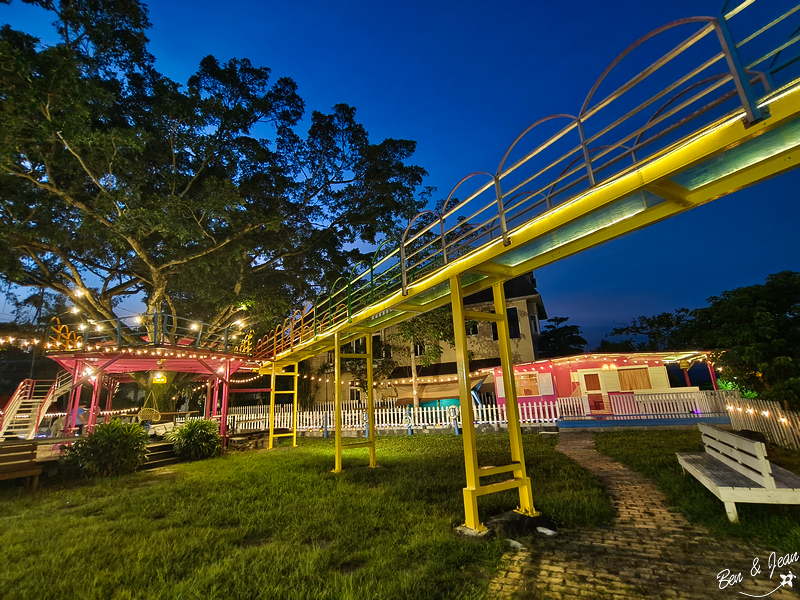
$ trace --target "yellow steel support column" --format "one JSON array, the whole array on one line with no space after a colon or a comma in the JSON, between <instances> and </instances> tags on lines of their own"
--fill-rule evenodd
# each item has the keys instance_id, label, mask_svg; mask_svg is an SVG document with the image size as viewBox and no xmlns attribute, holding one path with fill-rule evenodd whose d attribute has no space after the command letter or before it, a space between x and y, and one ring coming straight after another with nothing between
<instances>
[{"instance_id":1,"label":"yellow steel support column","mask_svg":"<svg viewBox=\"0 0 800 600\"><path fill-rule=\"evenodd\" d=\"M370 453L370 467L376 467L376 450L375 443L376 439L375 420L373 377L373 341L372 334L368 332L365 337L366 341L366 385L369 435L368 437Z\"/></svg>"},{"instance_id":2,"label":"yellow steel support column","mask_svg":"<svg viewBox=\"0 0 800 600\"><path fill-rule=\"evenodd\" d=\"M291 437L293 447L297 446L296 438L297 428L298 390L299 367L299 363L288 363L280 367L280 372L278 372L279 367L277 363L272 363L272 380L270 398L270 418L269 441L269 450L275 446L275 439L283 437ZM293 397L293 410L291 431L287 433L275 433L275 400L278 394L291 394ZM293 384L291 390L277 390L277 377L293 377ZM286 367L292 367L294 372L285 373Z\"/></svg>"},{"instance_id":3,"label":"yellow steel support column","mask_svg":"<svg viewBox=\"0 0 800 600\"><path fill-rule=\"evenodd\" d=\"M276 365L273 361L272 368L271 380L270 403L269 432L269 439L268 448L273 449L274 435L275 409L276 390L277 386L276 377Z\"/></svg>"},{"instance_id":4,"label":"yellow steel support column","mask_svg":"<svg viewBox=\"0 0 800 600\"><path fill-rule=\"evenodd\" d=\"M298 397L299 363L294 363L293 392L294 399L293 406L292 440L293 447L297 447L297 431L298 409Z\"/></svg>"},{"instance_id":5,"label":"yellow steel support column","mask_svg":"<svg viewBox=\"0 0 800 600\"><path fill-rule=\"evenodd\" d=\"M455 348L459 387L459 393L462 421L462 432L465 462L466 480L467 484L463 491L465 510L465 525L476 531L481 531L486 528L479 520L477 502L479 487L479 479L478 462L470 382L469 375L468 351L463 303L463 295L461 285L460 274L450 278L450 284L455 340Z\"/></svg>"},{"instance_id":6,"label":"yellow steel support column","mask_svg":"<svg viewBox=\"0 0 800 600\"><path fill-rule=\"evenodd\" d=\"M335 464L334 473L338 473L342 471L342 402L341 379L341 347L340 332L334 333L334 350L335 358L334 381L335 415Z\"/></svg>"},{"instance_id":7,"label":"yellow steel support column","mask_svg":"<svg viewBox=\"0 0 800 600\"><path fill-rule=\"evenodd\" d=\"M518 463L513 472L514 478L520 481L519 490L519 503L518 511L529 516L535 516L539 513L534 510L530 480L527 476L521 434L519 409L517 398L509 329L508 325L504 284L500 282L493 285L494 304L496 316L500 317L497 322L498 339L504 386L512 462Z\"/></svg>"}]
</instances>

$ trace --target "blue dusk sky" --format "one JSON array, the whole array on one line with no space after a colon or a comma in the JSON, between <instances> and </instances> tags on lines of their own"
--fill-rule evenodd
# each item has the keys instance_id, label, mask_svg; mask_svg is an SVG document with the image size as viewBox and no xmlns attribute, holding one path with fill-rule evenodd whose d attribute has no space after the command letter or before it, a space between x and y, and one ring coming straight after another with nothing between
<instances>
[{"instance_id":1,"label":"blue dusk sky","mask_svg":"<svg viewBox=\"0 0 800 600\"><path fill-rule=\"evenodd\" d=\"M150 49L161 72L184 83L204 56L249 58L255 65L270 67L274 77L289 76L295 80L308 110L327 110L340 101L356 107L358 116L375 142L387 137L417 140L418 146L412 161L430 172L424 184L436 187L443 198L462 177L475 171L494 171L511 141L532 122L553 113L577 113L590 88L608 64L630 44L650 30L680 17L717 15L723 0L616 0L559 2L527 1L482 2L472 1L302 1L294 2L173 0L150 2ZM797 193L800 172L794 171L538 270L535 274L549 316L569 316L594 347L611 328L636 316L705 305L706 298L740 286L762 283L768 274L788 269L800 271L796 229L800 212ZM43 11L17 1L0 8L0 20L54 42ZM769 6L774 0L758 0L755 5Z\"/></svg>"}]
</instances>

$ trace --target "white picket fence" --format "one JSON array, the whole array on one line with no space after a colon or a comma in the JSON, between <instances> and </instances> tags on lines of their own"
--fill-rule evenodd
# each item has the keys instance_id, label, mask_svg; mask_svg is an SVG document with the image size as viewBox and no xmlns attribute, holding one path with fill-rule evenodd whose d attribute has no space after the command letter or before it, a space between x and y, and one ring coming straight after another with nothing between
<instances>
[{"instance_id":1,"label":"white picket fence","mask_svg":"<svg viewBox=\"0 0 800 600\"><path fill-rule=\"evenodd\" d=\"M696 392L677 392L635 395L609 393L612 414L616 416L630 416L641 419L651 418L655 416L688 416L724 412L723 402L732 392L720 392L698 391ZM733 392L737 397L739 392Z\"/></svg>"},{"instance_id":2,"label":"white picket fence","mask_svg":"<svg viewBox=\"0 0 800 600\"><path fill-rule=\"evenodd\" d=\"M657 417L686 417L716 414L726 411L725 406L728 398L738 398L738 392L702 392L651 394L643 395L609 394L613 414L604 416L617 416L625 418L642 419ZM452 425L454 418L462 425L460 407L431 408L395 407L377 407L375 411L376 428L398 428L410 425L432 427ZM524 403L520 405L520 422L530 424L553 424L562 418L589 418L591 414L588 397L559 397L556 402ZM229 427L238 432L264 430L269 427L269 405L233 407L229 410ZM326 423L331 430L334 426L334 405L323 404L310 411L297 411L297 430L323 429ZM504 405L485 404L480 406L473 406L475 423L480 424L507 424L507 413ZM365 428L366 409L357 403L343 403L342 418L343 427L347 429ZM292 406L288 405L275 405L275 428L292 428Z\"/></svg>"},{"instance_id":3,"label":"white picket fence","mask_svg":"<svg viewBox=\"0 0 800 600\"><path fill-rule=\"evenodd\" d=\"M578 396L576 397L572 397L558 398L558 409L561 416L570 417L582 417L590 414L590 409L587 396Z\"/></svg>"},{"instance_id":4,"label":"white picket fence","mask_svg":"<svg viewBox=\"0 0 800 600\"><path fill-rule=\"evenodd\" d=\"M771 443L791 449L800 450L800 413L784 410L779 403L771 401L765 401L757 399L743 399L737 396L728 398L725 407L730 417L733 430L748 430L757 431L765 435Z\"/></svg>"},{"instance_id":5,"label":"white picket fence","mask_svg":"<svg viewBox=\"0 0 800 600\"><path fill-rule=\"evenodd\" d=\"M450 426L455 418L461 425L461 412L459 407L425 407L421 408L405 407L375 408L375 420L377 428L398 428L410 425L431 427L442 426ZM238 432L267 429L269 425L269 406L246 406L229 409L229 425ZM558 404L524 405L520 407L520 415L522 423L555 423L560 415ZM312 411L298 411L297 430L322 429L327 421L328 428L334 427L334 412L330 410L314 410ZM503 424L507 422L506 406L485 405L474 408L475 423ZM360 408L341 411L343 427L349 429L365 427L367 410ZM292 428L292 405L277 405L275 409L275 428Z\"/></svg>"}]
</instances>

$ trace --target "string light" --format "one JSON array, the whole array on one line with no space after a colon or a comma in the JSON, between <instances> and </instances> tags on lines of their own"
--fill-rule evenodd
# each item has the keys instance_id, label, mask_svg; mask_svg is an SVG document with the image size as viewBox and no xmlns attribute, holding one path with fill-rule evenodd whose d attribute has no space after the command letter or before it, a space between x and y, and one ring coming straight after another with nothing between
<instances>
[{"instance_id":1,"label":"string light","mask_svg":"<svg viewBox=\"0 0 800 600\"><path fill-rule=\"evenodd\" d=\"M20 339L12 337L7 338L0 338L0 344L14 344L15 341L20 346L38 345L41 341L37 339L26 339L28 338Z\"/></svg>"}]
</instances>

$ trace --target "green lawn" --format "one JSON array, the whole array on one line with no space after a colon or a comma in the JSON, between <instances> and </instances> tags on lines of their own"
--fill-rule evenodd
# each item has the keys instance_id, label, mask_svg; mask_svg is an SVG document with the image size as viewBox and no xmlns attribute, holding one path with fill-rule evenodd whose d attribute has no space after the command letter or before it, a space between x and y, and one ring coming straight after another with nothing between
<instances>
[{"instance_id":1,"label":"green lawn","mask_svg":"<svg viewBox=\"0 0 800 600\"><path fill-rule=\"evenodd\" d=\"M460 437L420 436L378 438L379 469L367 469L367 450L359 449L345 453L345 473L333 475L333 440L305 440L299 448L231 454L221 458L113 479L61 484L45 480L36 495L20 491L19 482L4 482L0 489L0 576L4 596L25 599L201 598L205 599L288 598L481 598L508 544L502 539L479 541L457 537L452 529L464 519L461 491L465 481ZM614 513L597 480L554 451L555 439L526 435L524 440L536 507L566 526L607 525ZM499 464L508 459L506 435L480 435L481 464ZM482 498L481 518L516 506L514 491Z\"/></svg>"},{"instance_id":2,"label":"green lawn","mask_svg":"<svg viewBox=\"0 0 800 600\"><path fill-rule=\"evenodd\" d=\"M649 431L605 432L594 434L597 450L641 473L656 483L666 496L669 504L677 509L690 521L704 525L717 537L734 537L758 542L773 547L782 552L797 552L800 548L800 506L752 504L737 503L740 523L734 524L728 521L722 502L690 475L684 475L676 457L676 452L703 452L703 447L698 430L655 430ZM770 457L781 466L800 474L800 453L780 450Z\"/></svg>"}]
</instances>

